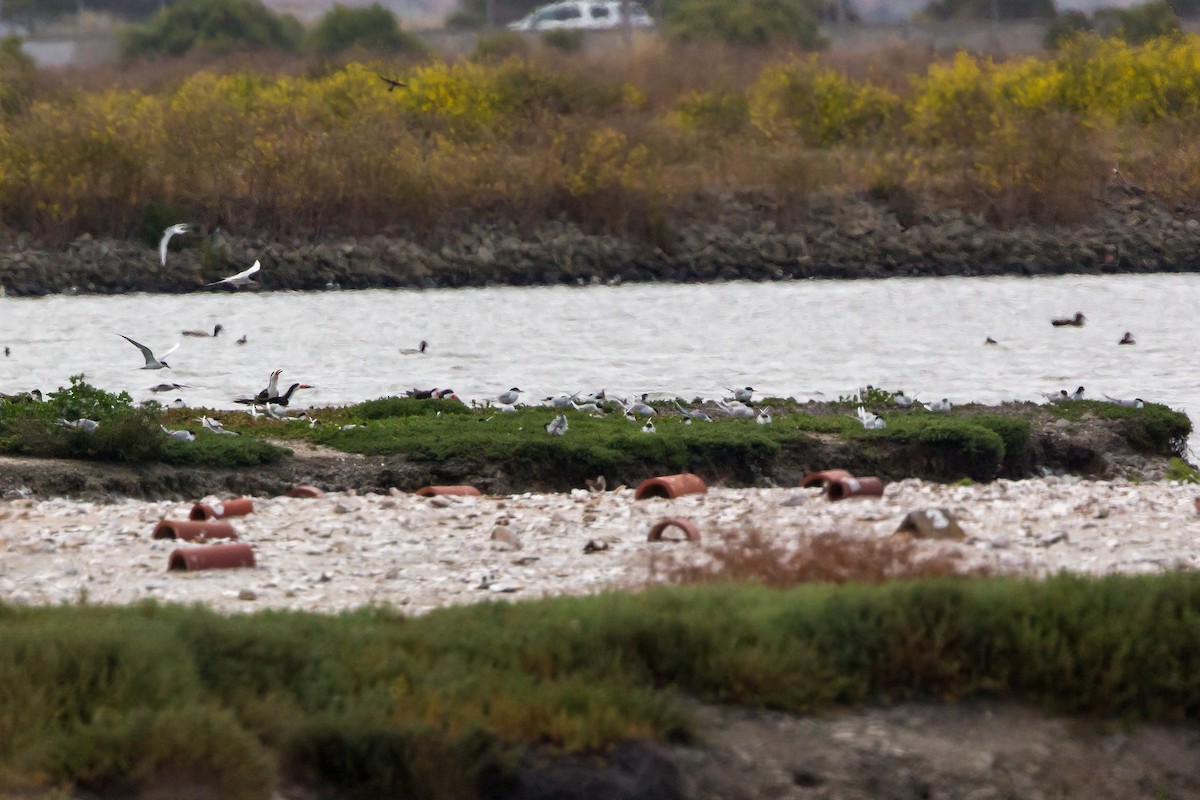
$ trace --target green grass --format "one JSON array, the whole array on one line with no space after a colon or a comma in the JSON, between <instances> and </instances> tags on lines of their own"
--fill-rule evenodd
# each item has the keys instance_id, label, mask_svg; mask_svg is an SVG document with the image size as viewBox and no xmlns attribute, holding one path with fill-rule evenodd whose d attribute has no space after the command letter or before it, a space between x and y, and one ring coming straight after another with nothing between
<instances>
[{"instance_id":1,"label":"green grass","mask_svg":"<svg viewBox=\"0 0 1200 800\"><path fill-rule=\"evenodd\" d=\"M263 798L278 780L336 787L346 796L472 797L485 776L504 775L527 745L593 753L628 737L680 742L696 736L679 696L810 714L834 705L986 696L1019 699L1058 713L1196 723L1200 709L1200 575L1171 574L1157 577L1052 578L1043 582L1012 580L935 580L868 586L809 585L788 590L726 585L452 608L410 620L376 608L333 617L280 612L228 617L197 608L163 606L0 608L0 788L73 785L97 791L151 787L177 773L201 776L227 797Z\"/></svg>"},{"instance_id":2,"label":"green grass","mask_svg":"<svg viewBox=\"0 0 1200 800\"><path fill-rule=\"evenodd\" d=\"M0 452L21 455L141 464L157 462L182 466L241 467L277 463L290 454L288 450L256 438L224 436L202 431L191 410L178 421L198 435L194 442L179 442L169 439L160 426L164 414L155 403L135 407L128 393L113 394L87 384L82 374L71 377L69 386L50 393L42 403L0 401ZM59 419L75 420L84 418L99 421L99 428L92 433L71 429L58 424Z\"/></svg>"},{"instance_id":3,"label":"green grass","mask_svg":"<svg viewBox=\"0 0 1200 800\"><path fill-rule=\"evenodd\" d=\"M660 471L695 471L714 481L750 484L788 469L828 467L831 437L854 445L837 453L847 467L876 471L882 476L985 481L1028 476L1034 470L1034 427L1059 419L1079 422L1087 418L1116 421L1116 431L1137 451L1160 456L1181 455L1192 426L1185 414L1151 403L1140 409L1090 401L1048 405L1012 404L996 409L966 405L946 414L895 408L887 391L872 392L865 404L888 421L885 430L865 430L853 415L858 403L803 404L771 397L760 404L774 409L774 424L763 426L739 418L687 425L664 404L655 435L646 435L616 412L597 418L570 409L568 436L548 437L543 428L558 412L545 408L523 408L513 413L471 408L457 401L388 397L339 408L310 410L321 424L313 429L306 420L287 423L241 413L203 409L163 410L154 405L134 407L127 395L113 395L90 386L76 375L70 387L51 394L46 403L0 403L0 452L96 460L221 467L252 466L279 462L290 452L263 439L304 440L341 451L373 456L401 455L418 462L456 462L474 469L498 463L511 483L538 488L566 489L600 473L615 482L630 482ZM223 437L201 432L193 444L169 442L159 429L159 423L199 431L197 415L214 415L242 437ZM66 429L54 421L82 417L101 420L101 429L91 435Z\"/></svg>"}]
</instances>

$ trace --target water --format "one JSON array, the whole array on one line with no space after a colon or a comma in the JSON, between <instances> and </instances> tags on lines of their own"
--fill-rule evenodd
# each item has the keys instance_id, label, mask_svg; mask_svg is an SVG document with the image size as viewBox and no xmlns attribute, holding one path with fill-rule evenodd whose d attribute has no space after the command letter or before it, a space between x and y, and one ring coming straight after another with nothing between
<instances>
[{"instance_id":1,"label":"water","mask_svg":"<svg viewBox=\"0 0 1200 800\"><path fill-rule=\"evenodd\" d=\"M296 396L301 405L339 404L395 394L410 388L452 387L464 399L485 399L515 385L525 390L524 399L605 388L611 393L665 392L689 398L721 396L725 387L751 385L762 395L833 400L866 384L963 403L1042 399L1039 393L1085 385L1088 396L1141 397L1196 414L1200 409L1190 362L1195 353L1192 316L1200 306L1200 275L1129 275L1028 278L957 278L668 285L271 293L217 291L186 295L60 296L36 299L0 298L0 346L10 346L13 355L0 359L0 392L57 388L78 372L108 391L128 390L136 400L184 398L189 404L233 408L232 399L260 391L272 369L283 368L282 388L298 380L318 387ZM162 351L181 340L170 370L138 370L143 358L118 332ZM1089 318L1084 328L1053 328L1048 320L1080 311ZM182 329L210 329L219 321L226 331L216 340L180 337ZM191 384L195 389L153 396L147 388L162 381ZM423 338L431 343L425 355L401 355ZM1135 334L1137 346L1116 346L1126 329ZM989 335L1000 345L983 345Z\"/></svg>"}]
</instances>

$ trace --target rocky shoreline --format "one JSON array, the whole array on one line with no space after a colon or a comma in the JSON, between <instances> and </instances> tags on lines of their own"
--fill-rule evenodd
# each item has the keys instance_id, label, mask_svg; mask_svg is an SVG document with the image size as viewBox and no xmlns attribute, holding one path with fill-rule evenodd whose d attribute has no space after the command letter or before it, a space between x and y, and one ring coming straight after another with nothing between
<instances>
[{"instance_id":1,"label":"rocky shoreline","mask_svg":"<svg viewBox=\"0 0 1200 800\"><path fill-rule=\"evenodd\" d=\"M914 213L892 201L861 196L819 196L785 212L776 201L745 195L723 195L681 210L653 242L593 233L575 223L554 220L527 231L507 221L465 223L422 238L400 228L369 236L268 237L237 235L216 228L199 237L175 243L166 268L159 266L157 247L139 241L81 236L64 247L48 247L27 234L11 234L0 242L0 295L35 296L57 293L190 292L259 258L265 290L463 287L497 285L574 285L637 281L699 282L738 279L756 280L881 278L905 276L1099 274L1200 271L1200 222L1129 186L1110 186L1093 221L1075 227L1023 225L1006 231L978 216L951 208Z\"/></svg>"}]
</instances>

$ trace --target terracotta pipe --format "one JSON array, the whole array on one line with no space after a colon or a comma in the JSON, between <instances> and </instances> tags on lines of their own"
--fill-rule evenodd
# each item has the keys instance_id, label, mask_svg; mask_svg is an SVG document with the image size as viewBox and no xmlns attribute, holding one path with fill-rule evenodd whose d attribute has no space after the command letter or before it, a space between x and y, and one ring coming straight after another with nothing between
<instances>
[{"instance_id":1,"label":"terracotta pipe","mask_svg":"<svg viewBox=\"0 0 1200 800\"><path fill-rule=\"evenodd\" d=\"M707 492L707 486L703 479L693 473L684 473L675 475L661 476L644 480L636 489L634 499L638 500L648 498L664 498L673 499L680 496L690 494L702 494Z\"/></svg>"},{"instance_id":2,"label":"terracotta pipe","mask_svg":"<svg viewBox=\"0 0 1200 800\"><path fill-rule=\"evenodd\" d=\"M804 477L801 483L801 488L809 488L814 486L827 487L830 481L853 477L849 471L842 469L834 469L810 473Z\"/></svg>"},{"instance_id":3,"label":"terracotta pipe","mask_svg":"<svg viewBox=\"0 0 1200 800\"><path fill-rule=\"evenodd\" d=\"M477 488L467 485L435 485L422 487L416 491L417 496L428 497L440 495L480 496L481 492Z\"/></svg>"},{"instance_id":4,"label":"terracotta pipe","mask_svg":"<svg viewBox=\"0 0 1200 800\"><path fill-rule=\"evenodd\" d=\"M663 541L663 532L670 527L678 527L684 534L687 541L699 543L701 537L698 527L690 519L679 517L672 517L662 519L651 527L647 538L647 542L654 542Z\"/></svg>"},{"instance_id":5,"label":"terracotta pipe","mask_svg":"<svg viewBox=\"0 0 1200 800\"><path fill-rule=\"evenodd\" d=\"M850 497L861 496L883 496L884 483L878 477L845 477L829 482L826 486L826 496L831 501L836 501Z\"/></svg>"},{"instance_id":6,"label":"terracotta pipe","mask_svg":"<svg viewBox=\"0 0 1200 800\"><path fill-rule=\"evenodd\" d=\"M300 485L291 488L286 493L286 497L299 498L317 498L323 496L324 492L318 488L310 485Z\"/></svg>"},{"instance_id":7,"label":"terracotta pipe","mask_svg":"<svg viewBox=\"0 0 1200 800\"><path fill-rule=\"evenodd\" d=\"M222 502L216 501L209 503L197 502L193 507L189 515L191 520L201 520L215 518L223 518L248 515L253 512L253 502L251 498L238 498Z\"/></svg>"},{"instance_id":8,"label":"terracotta pipe","mask_svg":"<svg viewBox=\"0 0 1200 800\"><path fill-rule=\"evenodd\" d=\"M181 548L174 550L169 557L168 571L195 571L207 569L255 567L255 559L253 550L247 543L228 544Z\"/></svg>"},{"instance_id":9,"label":"terracotta pipe","mask_svg":"<svg viewBox=\"0 0 1200 800\"><path fill-rule=\"evenodd\" d=\"M205 541L216 538L225 539L238 539L237 534L232 525L227 522L213 520L175 520L161 519L155 527L152 534L152 539L175 539L185 541Z\"/></svg>"}]
</instances>

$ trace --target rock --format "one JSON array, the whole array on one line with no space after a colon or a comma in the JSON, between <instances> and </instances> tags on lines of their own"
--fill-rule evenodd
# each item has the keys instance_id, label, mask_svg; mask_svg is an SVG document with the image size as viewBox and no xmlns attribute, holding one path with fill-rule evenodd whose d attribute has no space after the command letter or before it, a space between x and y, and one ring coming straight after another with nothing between
<instances>
[{"instance_id":1,"label":"rock","mask_svg":"<svg viewBox=\"0 0 1200 800\"><path fill-rule=\"evenodd\" d=\"M490 538L493 542L505 545L512 549L521 549L522 545L517 535L506 525L497 525L492 531Z\"/></svg>"}]
</instances>

